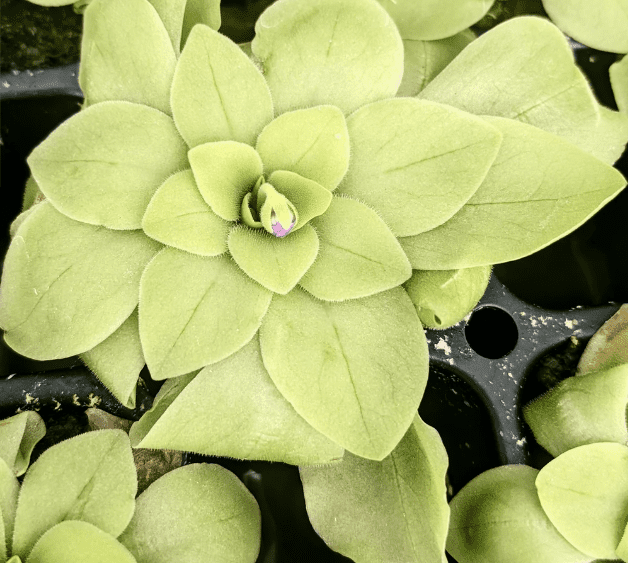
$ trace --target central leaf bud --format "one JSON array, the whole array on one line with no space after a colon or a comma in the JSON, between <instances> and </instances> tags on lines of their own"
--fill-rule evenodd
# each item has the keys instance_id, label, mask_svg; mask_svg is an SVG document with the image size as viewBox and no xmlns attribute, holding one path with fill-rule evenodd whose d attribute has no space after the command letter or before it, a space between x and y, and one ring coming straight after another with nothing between
<instances>
[{"instance_id":1,"label":"central leaf bud","mask_svg":"<svg viewBox=\"0 0 628 563\"><path fill-rule=\"evenodd\" d=\"M261 177L253 190L244 197L241 207L241 216L244 223L253 228L263 228L269 233L281 238L289 234L296 225L298 218L298 214L293 204L283 195Z\"/></svg>"}]
</instances>

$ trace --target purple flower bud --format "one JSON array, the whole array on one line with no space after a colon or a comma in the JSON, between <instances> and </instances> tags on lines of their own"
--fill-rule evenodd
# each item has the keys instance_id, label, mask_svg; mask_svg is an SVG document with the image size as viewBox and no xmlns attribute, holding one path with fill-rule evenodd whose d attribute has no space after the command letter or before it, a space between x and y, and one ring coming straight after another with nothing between
<instances>
[{"instance_id":1,"label":"purple flower bud","mask_svg":"<svg viewBox=\"0 0 628 563\"><path fill-rule=\"evenodd\" d=\"M293 228L297 219L292 215L292 221L289 227L285 228L277 219L276 214L273 209L271 212L271 224L274 236L282 238L285 237Z\"/></svg>"}]
</instances>

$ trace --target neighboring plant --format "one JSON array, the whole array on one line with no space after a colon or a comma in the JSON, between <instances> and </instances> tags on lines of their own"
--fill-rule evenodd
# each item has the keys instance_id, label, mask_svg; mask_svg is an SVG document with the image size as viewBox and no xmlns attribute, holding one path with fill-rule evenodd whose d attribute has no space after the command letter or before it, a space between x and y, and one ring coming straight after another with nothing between
<instances>
[{"instance_id":1,"label":"neighboring plant","mask_svg":"<svg viewBox=\"0 0 628 563\"><path fill-rule=\"evenodd\" d=\"M609 71L611 83L616 102L619 109L623 114L628 114L628 56L626 56L609 67Z\"/></svg>"},{"instance_id":2,"label":"neighboring plant","mask_svg":"<svg viewBox=\"0 0 628 563\"><path fill-rule=\"evenodd\" d=\"M70 561L85 563L154 563L178 561L195 562L255 562L259 551L261 535L261 517L255 499L235 476L218 465L194 464L175 469L155 481L136 499L137 479L128 437L122 430L102 430L85 433L50 447L29 468L21 485L15 476L24 470L22 459L10 463L16 443L27 460L34 445L45 434L45 425L37 413L25 412L0 422L0 452L10 452L8 463L6 457L0 458L0 563L66 563Z\"/></svg>"}]
</instances>

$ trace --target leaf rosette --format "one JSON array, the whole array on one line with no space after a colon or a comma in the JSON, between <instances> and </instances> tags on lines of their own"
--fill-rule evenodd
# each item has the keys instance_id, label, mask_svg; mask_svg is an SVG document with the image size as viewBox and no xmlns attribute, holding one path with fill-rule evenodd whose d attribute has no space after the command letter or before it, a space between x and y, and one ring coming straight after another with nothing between
<instances>
[{"instance_id":1,"label":"leaf rosette","mask_svg":"<svg viewBox=\"0 0 628 563\"><path fill-rule=\"evenodd\" d=\"M46 199L20 216L4 266L0 298L0 323L10 346L23 355L42 360L78 354L123 403L132 405L139 372L146 363L153 378L166 380L151 411L131 429L132 444L308 465L338 460L345 450L378 461L388 456L411 426L427 380L428 360L426 340L413 302L402 286L414 269L449 270L489 265L528 255L577 227L621 190L625 183L618 171L587 152L587 138L624 145L628 130L615 114L601 127L600 109L553 26L528 17L473 41L457 58L478 50L478 72L487 74L487 98L502 90L486 61L494 57L500 37L522 36L523 44L504 63L538 99L508 94L492 105L472 93L452 101L457 79L446 69L416 97L397 97L404 73L404 42L390 15L376 0L279 0L260 15L252 45L240 47L214 29L219 22L187 13L184 1L94 0L86 10L80 78L86 106L51 134L27 159L34 179ZM537 54L530 46L541 37L557 70L544 79L535 76L518 61ZM568 95L556 90L555 75L572 81ZM616 152L600 154L590 151L610 162Z\"/></svg>"}]
</instances>

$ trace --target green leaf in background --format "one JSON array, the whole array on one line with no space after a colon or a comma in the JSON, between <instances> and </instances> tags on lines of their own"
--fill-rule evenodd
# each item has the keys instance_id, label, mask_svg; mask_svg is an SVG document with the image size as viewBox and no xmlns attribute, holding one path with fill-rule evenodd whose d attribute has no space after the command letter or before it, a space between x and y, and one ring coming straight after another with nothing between
<instances>
[{"instance_id":1,"label":"green leaf in background","mask_svg":"<svg viewBox=\"0 0 628 563\"><path fill-rule=\"evenodd\" d=\"M503 132L503 140L498 156L480 188L454 217L439 227L416 236L399 239L414 269L453 269L500 263L521 258L541 249L575 229L617 195L627 182L617 170L584 152L565 140L515 120L487 117L488 121Z\"/></svg>"},{"instance_id":2,"label":"green leaf in background","mask_svg":"<svg viewBox=\"0 0 628 563\"><path fill-rule=\"evenodd\" d=\"M167 248L154 258L147 267L141 279L139 316L140 336L147 364L154 379L163 379L184 374L225 358L246 344L257 331L270 302L272 293L247 277L228 256L202 257Z\"/></svg>"},{"instance_id":3,"label":"green leaf in background","mask_svg":"<svg viewBox=\"0 0 628 563\"><path fill-rule=\"evenodd\" d=\"M0 421L0 456L13 471L16 476L24 474L30 462L30 456L35 446L44 436L46 432L45 424L40 415L32 411L26 411Z\"/></svg>"},{"instance_id":4,"label":"green leaf in background","mask_svg":"<svg viewBox=\"0 0 628 563\"><path fill-rule=\"evenodd\" d=\"M38 540L25 563L136 563L136 560L128 550L116 540L114 536L87 522L81 521L64 521L51 528Z\"/></svg>"},{"instance_id":5,"label":"green leaf in background","mask_svg":"<svg viewBox=\"0 0 628 563\"><path fill-rule=\"evenodd\" d=\"M184 13L188 4L187 0L148 0L155 9L168 33L176 56L178 56L180 52L182 27L183 23Z\"/></svg>"},{"instance_id":6,"label":"green leaf in background","mask_svg":"<svg viewBox=\"0 0 628 563\"><path fill-rule=\"evenodd\" d=\"M30 175L26 183L24 191L24 195L22 207L22 211L26 211L36 204L42 201L45 197L41 192L38 185L34 178Z\"/></svg>"},{"instance_id":7,"label":"green leaf in background","mask_svg":"<svg viewBox=\"0 0 628 563\"><path fill-rule=\"evenodd\" d=\"M627 525L619 545L616 550L617 556L623 560L621 561L628 561L628 525Z\"/></svg>"},{"instance_id":8,"label":"green leaf in background","mask_svg":"<svg viewBox=\"0 0 628 563\"><path fill-rule=\"evenodd\" d=\"M539 498L544 511L557 529L571 544L592 558L613 559L617 557L615 551L622 537L628 517L628 447L614 443L594 443L571 449L553 460L540 471L536 481Z\"/></svg>"},{"instance_id":9,"label":"green leaf in background","mask_svg":"<svg viewBox=\"0 0 628 563\"><path fill-rule=\"evenodd\" d=\"M423 326L434 329L443 329L454 325L463 319L477 304L482 297L487 287L491 273L491 266L478 266L480 267L452 270L430 270L424 271L414 270L412 276L404 285L407 292L413 302Z\"/></svg>"},{"instance_id":10,"label":"green leaf in background","mask_svg":"<svg viewBox=\"0 0 628 563\"><path fill-rule=\"evenodd\" d=\"M628 56L624 56L621 60L613 64L609 69L610 78L613 91L617 105L620 111L625 114L628 114Z\"/></svg>"},{"instance_id":11,"label":"green leaf in background","mask_svg":"<svg viewBox=\"0 0 628 563\"><path fill-rule=\"evenodd\" d=\"M429 230L443 223L455 214L479 187L498 153L501 137L499 130L480 118L453 108L412 98L396 98L371 104L360 109L350 116L347 121L351 143L351 163L338 191L359 200L376 209L394 234L401 237L413 235Z\"/></svg>"},{"instance_id":12,"label":"green leaf in background","mask_svg":"<svg viewBox=\"0 0 628 563\"><path fill-rule=\"evenodd\" d=\"M281 0L269 6L256 22L252 52L260 60L273 97L276 115L292 110L328 104L337 105L346 115L366 103L394 96L399 86L403 70L403 45L397 29L384 9L373 0L320 0L313 4L310 0Z\"/></svg>"},{"instance_id":13,"label":"green leaf in background","mask_svg":"<svg viewBox=\"0 0 628 563\"><path fill-rule=\"evenodd\" d=\"M32 152L27 161L41 190L59 211L75 220L116 229L139 229L146 208L153 194L169 175L187 166L187 149L177 131L171 118L157 110L146 106L122 101L111 101L91 106L75 115L63 123Z\"/></svg>"},{"instance_id":14,"label":"green leaf in background","mask_svg":"<svg viewBox=\"0 0 628 563\"><path fill-rule=\"evenodd\" d=\"M620 366L565 379L547 393L524 407L523 411L524 417L534 434L536 441L555 457L574 447L597 442L616 442L628 446L628 431L626 417L628 402L628 363Z\"/></svg>"},{"instance_id":15,"label":"green leaf in background","mask_svg":"<svg viewBox=\"0 0 628 563\"><path fill-rule=\"evenodd\" d=\"M179 58L172 83L171 100L174 119L181 134L191 148L207 142L231 140L253 145L260 131L273 117L272 99L264 78L256 67L237 45L224 36L205 25L196 25L192 31Z\"/></svg>"},{"instance_id":16,"label":"green leaf in background","mask_svg":"<svg viewBox=\"0 0 628 563\"><path fill-rule=\"evenodd\" d=\"M214 213L204 200L197 187L191 170L185 170L168 178L152 197L142 221L142 228L147 235L164 244L189 252L203 256L215 256L227 251L227 238L230 224Z\"/></svg>"},{"instance_id":17,"label":"green leaf in background","mask_svg":"<svg viewBox=\"0 0 628 563\"><path fill-rule=\"evenodd\" d=\"M137 487L137 478L128 436L122 430L102 430L82 434L61 442L45 451L29 469L23 482L18 503L13 541L13 553L19 555L24 561L41 535L56 524L66 520L80 520L87 522L116 537L124 530L131 519L134 510Z\"/></svg>"},{"instance_id":18,"label":"green leaf in background","mask_svg":"<svg viewBox=\"0 0 628 563\"><path fill-rule=\"evenodd\" d=\"M484 17L493 4L494 0L423 0L419 2L415 0L378 0L392 17L404 39L421 40L436 40L451 37L474 24Z\"/></svg>"},{"instance_id":19,"label":"green leaf in background","mask_svg":"<svg viewBox=\"0 0 628 563\"><path fill-rule=\"evenodd\" d=\"M261 537L261 517L258 505L252 495L234 474L216 464L192 464L171 471L153 483L138 497L135 515L119 540L135 555L138 563L171 563L177 561L189 563L254 563L259 552Z\"/></svg>"},{"instance_id":20,"label":"green leaf in background","mask_svg":"<svg viewBox=\"0 0 628 563\"><path fill-rule=\"evenodd\" d=\"M617 53L628 53L628 0L596 0L595 4L587 0L543 0L543 6L551 19L562 31L579 42L595 49Z\"/></svg>"},{"instance_id":21,"label":"green leaf in background","mask_svg":"<svg viewBox=\"0 0 628 563\"><path fill-rule=\"evenodd\" d=\"M7 555L11 553L11 547L15 515L20 485L12 468L5 462L3 458L0 458L0 561L5 562Z\"/></svg>"},{"instance_id":22,"label":"green leaf in background","mask_svg":"<svg viewBox=\"0 0 628 563\"><path fill-rule=\"evenodd\" d=\"M165 113L170 114L170 88L176 61L176 54L167 31L157 12L148 0L94 0L87 8L84 15L79 81L87 106L110 100L123 100L153 107ZM102 133L97 127L94 133ZM136 28L141 21L141 29Z\"/></svg>"},{"instance_id":23,"label":"green leaf in background","mask_svg":"<svg viewBox=\"0 0 628 563\"><path fill-rule=\"evenodd\" d=\"M477 37L471 30L465 30L448 38L432 41L427 41L408 39L403 39L404 49L404 72L401 84L396 96L415 96L420 92L470 43Z\"/></svg>"},{"instance_id":24,"label":"green leaf in background","mask_svg":"<svg viewBox=\"0 0 628 563\"><path fill-rule=\"evenodd\" d=\"M488 470L469 482L450 502L451 518L446 550L460 563L588 563L591 558L573 547L559 532L548 518L541 506L535 485L538 470L524 465L509 465Z\"/></svg>"},{"instance_id":25,"label":"green leaf in background","mask_svg":"<svg viewBox=\"0 0 628 563\"><path fill-rule=\"evenodd\" d=\"M81 359L121 404L128 408L135 409L135 391L140 372L145 364L143 353L139 336L137 308L120 327L96 347L80 355Z\"/></svg>"},{"instance_id":26,"label":"green leaf in background","mask_svg":"<svg viewBox=\"0 0 628 563\"><path fill-rule=\"evenodd\" d=\"M74 221L57 212L49 202L43 202L20 226L6 256L0 289L0 324L6 331L5 340L12 348L25 356L40 360L64 358L92 349L119 328L137 306L139 280L145 266L158 250L160 246L137 231L114 231Z\"/></svg>"},{"instance_id":27,"label":"green leaf in background","mask_svg":"<svg viewBox=\"0 0 628 563\"><path fill-rule=\"evenodd\" d=\"M359 201L345 197L334 197L327 211L323 215L311 220L320 240L320 251L314 263L300 281L300 285L317 298L332 301L339 301L367 296L398 286L410 277L411 273L410 265L397 240L377 213Z\"/></svg>"},{"instance_id":28,"label":"green leaf in background","mask_svg":"<svg viewBox=\"0 0 628 563\"><path fill-rule=\"evenodd\" d=\"M628 363L628 304L624 304L593 336L589 341L579 361L576 374L581 375L585 373L607 369Z\"/></svg>"},{"instance_id":29,"label":"green leaf in background","mask_svg":"<svg viewBox=\"0 0 628 563\"><path fill-rule=\"evenodd\" d=\"M607 164L614 164L621 156L624 152L628 138L628 115L624 113L612 110L599 104L600 120L597 126L591 130L588 145L580 147Z\"/></svg>"},{"instance_id":30,"label":"green leaf in background","mask_svg":"<svg viewBox=\"0 0 628 563\"><path fill-rule=\"evenodd\" d=\"M300 415L319 431L356 455L380 460L387 456L402 438L413 420L426 384L428 368L427 345L423 331L411 301L403 289L395 288L370 297L338 303L321 301L296 288L286 296L275 295L260 331L260 342L264 364L276 386Z\"/></svg>"},{"instance_id":31,"label":"green leaf in background","mask_svg":"<svg viewBox=\"0 0 628 563\"><path fill-rule=\"evenodd\" d=\"M191 30L197 24L203 24L217 31L221 26L221 0L187 0L185 7L185 14L183 22L183 27L181 35L181 48L183 48ZM166 2L170 0L161 0Z\"/></svg>"},{"instance_id":32,"label":"green leaf in background","mask_svg":"<svg viewBox=\"0 0 628 563\"><path fill-rule=\"evenodd\" d=\"M227 359L207 367L195 376L184 376L167 381L158 395L152 409L133 425L130 435L133 446L143 448L168 448L210 455L219 455L243 459L256 459L300 465L330 463L343 457L342 448L318 432L301 417L275 387L262 363L258 338L254 337L251 342Z\"/></svg>"},{"instance_id":33,"label":"green leaf in background","mask_svg":"<svg viewBox=\"0 0 628 563\"><path fill-rule=\"evenodd\" d=\"M309 519L317 532L330 548L361 563L443 562L449 519L449 509L446 498L445 476L448 462L446 452L437 432L426 424L416 415L413 423L401 441L389 456L380 461L368 460L346 453L341 463L325 467L299 467Z\"/></svg>"}]
</instances>

